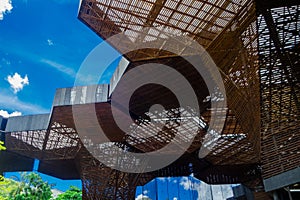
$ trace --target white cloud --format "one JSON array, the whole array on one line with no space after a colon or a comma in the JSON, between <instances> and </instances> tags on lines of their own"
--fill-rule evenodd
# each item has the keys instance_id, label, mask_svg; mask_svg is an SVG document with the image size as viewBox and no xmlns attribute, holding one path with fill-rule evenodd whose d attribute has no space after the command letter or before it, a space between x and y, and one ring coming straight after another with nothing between
<instances>
[{"instance_id":1,"label":"white cloud","mask_svg":"<svg viewBox=\"0 0 300 200\"><path fill-rule=\"evenodd\" d=\"M171 182L173 180L172 177L160 177L156 178L156 179L162 182L169 181L167 182Z\"/></svg>"},{"instance_id":2,"label":"white cloud","mask_svg":"<svg viewBox=\"0 0 300 200\"><path fill-rule=\"evenodd\" d=\"M66 66L62 64L54 62L54 61L46 59L41 59L40 62L46 64L51 67L63 73L68 75L73 78L76 76L76 72L73 69Z\"/></svg>"},{"instance_id":3,"label":"white cloud","mask_svg":"<svg viewBox=\"0 0 300 200\"><path fill-rule=\"evenodd\" d=\"M7 118L16 116L20 116L23 114L21 112L17 111L11 112L13 113L8 113L8 111L4 110L0 110L0 116L5 117L3 118Z\"/></svg>"},{"instance_id":4,"label":"white cloud","mask_svg":"<svg viewBox=\"0 0 300 200\"><path fill-rule=\"evenodd\" d=\"M207 193L207 190L210 190L209 185L203 182L197 181L192 177L182 177L180 181L180 185L186 190L193 190L198 192L198 196L197 200L199 200L209 198L208 196L205 196L206 195L210 195L210 193ZM209 197L211 198L211 196ZM203 196L204 194L204 197Z\"/></svg>"},{"instance_id":5,"label":"white cloud","mask_svg":"<svg viewBox=\"0 0 300 200\"><path fill-rule=\"evenodd\" d=\"M75 70L63 64L61 64L51 60L43 58L42 59L41 57L40 62L47 65L52 68L69 76L69 77L79 79L77 80L80 84L81 85L87 85L94 84L98 83L98 79L99 77L97 73L93 73L86 75L78 74L77 75ZM107 80L109 80L108 78Z\"/></svg>"},{"instance_id":6,"label":"white cloud","mask_svg":"<svg viewBox=\"0 0 300 200\"><path fill-rule=\"evenodd\" d=\"M84 71L80 74L81 73L77 74L77 69L75 64L74 66L74 63L67 64L61 62L57 62L46 57L42 57L36 54L31 52L27 49L25 49L15 45L10 45L7 41L7 46L1 44L0 46L0 50L10 53L19 57L25 60L27 60L38 64L42 64L52 68L65 75L69 76L69 78L75 79L76 77L77 85L87 85L96 84L99 82L99 78L100 72L99 73L97 72L102 70L98 68L96 66L90 67L86 70L90 70L93 67L93 71ZM102 80L103 79L109 80L108 76L103 76ZM103 66L104 66L111 63L107 63L105 60Z\"/></svg>"},{"instance_id":7,"label":"white cloud","mask_svg":"<svg viewBox=\"0 0 300 200\"><path fill-rule=\"evenodd\" d=\"M3 110L8 108L13 110L17 110L23 113L30 114L35 114L48 113L49 111L49 109L47 109L43 108L38 105L31 104L20 100L14 95L6 94L5 92L1 92L0 95L0 104Z\"/></svg>"},{"instance_id":8,"label":"white cloud","mask_svg":"<svg viewBox=\"0 0 300 200\"><path fill-rule=\"evenodd\" d=\"M161 181L164 182L168 179L164 177L159 177L155 179L159 180L157 181Z\"/></svg>"},{"instance_id":9,"label":"white cloud","mask_svg":"<svg viewBox=\"0 0 300 200\"><path fill-rule=\"evenodd\" d=\"M173 200L178 200L178 198L176 197L174 197Z\"/></svg>"},{"instance_id":10,"label":"white cloud","mask_svg":"<svg viewBox=\"0 0 300 200\"><path fill-rule=\"evenodd\" d=\"M181 177L180 183L181 187L182 185L184 189L187 190L193 190L193 185L194 185L191 180L187 177L183 177L182 179Z\"/></svg>"},{"instance_id":11,"label":"white cloud","mask_svg":"<svg viewBox=\"0 0 300 200\"><path fill-rule=\"evenodd\" d=\"M16 93L22 90L25 85L29 85L29 80L26 74L24 78L22 78L20 74L16 73L12 76L10 74L7 78L7 80L9 83L11 87L14 91L14 93Z\"/></svg>"},{"instance_id":12,"label":"white cloud","mask_svg":"<svg viewBox=\"0 0 300 200\"><path fill-rule=\"evenodd\" d=\"M143 193L145 195L147 195L149 191L148 190L144 190Z\"/></svg>"},{"instance_id":13,"label":"white cloud","mask_svg":"<svg viewBox=\"0 0 300 200\"><path fill-rule=\"evenodd\" d=\"M5 64L7 65L11 65L11 62L8 60L4 58L2 58L1 61Z\"/></svg>"},{"instance_id":14,"label":"white cloud","mask_svg":"<svg viewBox=\"0 0 300 200\"><path fill-rule=\"evenodd\" d=\"M151 200L148 196L141 194L139 195L134 199L137 200Z\"/></svg>"},{"instance_id":15,"label":"white cloud","mask_svg":"<svg viewBox=\"0 0 300 200\"><path fill-rule=\"evenodd\" d=\"M52 40L51 39L47 39L47 42L49 46L53 46L54 44Z\"/></svg>"},{"instance_id":16,"label":"white cloud","mask_svg":"<svg viewBox=\"0 0 300 200\"><path fill-rule=\"evenodd\" d=\"M10 0L1 0L0 3L0 20L3 20L4 16L4 14L9 13L10 13L13 8L12 3L12 1Z\"/></svg>"},{"instance_id":17,"label":"white cloud","mask_svg":"<svg viewBox=\"0 0 300 200\"><path fill-rule=\"evenodd\" d=\"M4 48L4 45L1 44L0 46L0 50L2 50L6 52L8 52L21 58L38 64L46 64L47 66L52 68L64 74L70 76L68 77L75 78L76 76L76 71L72 68L69 66L59 63L56 62L50 59L39 56L36 54L32 53L27 49L20 48L19 46L9 46ZM88 77L83 77L80 79L85 80L89 80L92 78ZM96 75L92 76L93 77ZM17 52L16 50L17 48Z\"/></svg>"},{"instance_id":18,"label":"white cloud","mask_svg":"<svg viewBox=\"0 0 300 200\"><path fill-rule=\"evenodd\" d=\"M186 190L192 190L197 192L198 194L197 200L208 199L225 200L231 197L233 197L233 193L232 186L230 185L210 185L200 181L192 176L188 177L182 177L180 181L180 185Z\"/></svg>"}]
</instances>

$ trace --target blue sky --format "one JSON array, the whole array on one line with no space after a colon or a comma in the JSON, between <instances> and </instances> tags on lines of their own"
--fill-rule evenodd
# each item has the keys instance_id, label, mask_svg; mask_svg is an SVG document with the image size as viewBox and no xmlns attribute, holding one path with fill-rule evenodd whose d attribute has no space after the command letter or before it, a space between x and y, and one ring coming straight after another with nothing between
<instances>
[{"instance_id":1,"label":"blue sky","mask_svg":"<svg viewBox=\"0 0 300 200\"><path fill-rule=\"evenodd\" d=\"M57 189L61 191L65 191L69 189L71 185L72 186L75 186L82 189L81 180L62 180L55 177L50 176L42 173L37 172L39 164L39 161L35 159L34 164L33 171L34 173L38 173L44 181L48 182L52 187L52 189ZM15 180L20 181L21 179L21 174L24 172L7 172L3 175L7 178L11 178Z\"/></svg>"},{"instance_id":2,"label":"blue sky","mask_svg":"<svg viewBox=\"0 0 300 200\"><path fill-rule=\"evenodd\" d=\"M47 113L50 111L56 88L73 87L77 71L87 55L93 49L103 40L98 36L85 25L77 19L77 15L79 3L78 0L0 0L0 115L7 117L14 115L21 115ZM120 56L117 52L108 45L104 45L103 55L99 55L99 62L93 64L100 67L108 67L102 66L107 58ZM80 181L70 182L64 182L57 179L42 175L44 179L51 183L55 183L59 189L66 190L70 184L74 185L81 186ZM103 83L108 83L111 75L118 62L118 59L109 66L100 82ZM15 174L7 173L8 177Z\"/></svg>"},{"instance_id":3,"label":"blue sky","mask_svg":"<svg viewBox=\"0 0 300 200\"><path fill-rule=\"evenodd\" d=\"M84 60L88 53L102 41L95 33L77 19L79 0L48 0L44 1L38 0L1 0L0 7L0 110L2 115L14 113L15 114L32 114L45 113L49 112L51 107L56 88L69 87L73 86L77 71ZM101 63L108 57L119 54L107 45L107 49L103 51L103 55L95 65L102 67ZM109 70L104 78L102 78L101 83L108 83L111 74L114 70ZM111 69L117 64L114 62Z\"/></svg>"},{"instance_id":4,"label":"blue sky","mask_svg":"<svg viewBox=\"0 0 300 200\"><path fill-rule=\"evenodd\" d=\"M74 85L76 74L81 64L89 53L102 41L99 37L86 26L77 19L77 15L79 0L0 0L0 115L7 117L14 115L21 115L47 113L50 111L56 88L71 87ZM160 200L176 200L180 199L187 200L200 199L205 184L192 177L180 177L178 178L159 178L137 189L136 199L140 200L144 198ZM106 67L105 60L119 56L119 54L108 45L106 45L97 63L90 63L98 67ZM70 184L80 186L80 181L72 182L63 182L57 179L47 177L43 175L44 179L51 183L55 183L58 189L65 190ZM108 83L111 76L119 60L115 60L110 66L100 81L102 83ZM7 173L8 178L13 174Z\"/></svg>"}]
</instances>

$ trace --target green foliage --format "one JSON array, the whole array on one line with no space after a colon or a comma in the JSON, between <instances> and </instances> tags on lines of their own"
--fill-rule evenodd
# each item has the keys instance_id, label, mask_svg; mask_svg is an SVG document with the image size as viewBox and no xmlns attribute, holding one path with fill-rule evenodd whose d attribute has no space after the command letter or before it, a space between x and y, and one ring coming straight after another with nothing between
<instances>
[{"instance_id":1,"label":"green foliage","mask_svg":"<svg viewBox=\"0 0 300 200\"><path fill-rule=\"evenodd\" d=\"M6 146L5 148L4 143L3 141L0 141L0 151L5 150L6 150ZM1 174L0 176L0 182L3 182L4 180L4 178ZM0 198L0 200L1 200L1 199Z\"/></svg>"},{"instance_id":2,"label":"green foliage","mask_svg":"<svg viewBox=\"0 0 300 200\"><path fill-rule=\"evenodd\" d=\"M63 193L57 196L56 200L81 200L82 198L82 190L74 186L71 186L70 189Z\"/></svg>"},{"instance_id":3,"label":"green foliage","mask_svg":"<svg viewBox=\"0 0 300 200\"><path fill-rule=\"evenodd\" d=\"M12 179L8 178L3 178L3 181L0 182L0 200L53 200L52 196L51 185L48 183L43 181L39 174L32 173L22 173L20 181L16 181ZM71 186L70 189L63 193L58 195L57 200L82 200L82 190L74 186Z\"/></svg>"},{"instance_id":4,"label":"green foliage","mask_svg":"<svg viewBox=\"0 0 300 200\"><path fill-rule=\"evenodd\" d=\"M18 187L18 185L19 183L11 179L3 178L3 181L0 182L0 200L9 200L13 198L10 198L10 193L11 195L12 191L16 190Z\"/></svg>"},{"instance_id":5,"label":"green foliage","mask_svg":"<svg viewBox=\"0 0 300 200\"><path fill-rule=\"evenodd\" d=\"M41 177L38 174L34 173L25 173L21 174L21 182L18 183L16 188L11 191L9 195L9 199L20 200L47 200L51 199L52 196L51 187L48 183L43 181Z\"/></svg>"},{"instance_id":6,"label":"green foliage","mask_svg":"<svg viewBox=\"0 0 300 200\"><path fill-rule=\"evenodd\" d=\"M3 141L0 141L0 152L2 150L6 150L6 146L5 148L4 143Z\"/></svg>"}]
</instances>

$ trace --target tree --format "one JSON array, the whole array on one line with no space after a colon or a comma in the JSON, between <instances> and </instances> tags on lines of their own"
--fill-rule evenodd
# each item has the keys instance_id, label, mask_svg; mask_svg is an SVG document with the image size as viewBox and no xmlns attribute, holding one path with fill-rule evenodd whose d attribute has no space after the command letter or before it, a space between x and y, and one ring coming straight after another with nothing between
<instances>
[{"instance_id":1,"label":"tree","mask_svg":"<svg viewBox=\"0 0 300 200\"><path fill-rule=\"evenodd\" d=\"M10 199L19 200L48 200L52 198L51 185L48 183L43 181L39 174L33 173L22 173L21 176L21 182L19 182L17 188L16 188L10 192L10 196L9 194Z\"/></svg>"},{"instance_id":2,"label":"tree","mask_svg":"<svg viewBox=\"0 0 300 200\"><path fill-rule=\"evenodd\" d=\"M82 190L74 186L70 186L70 189L69 189L65 192L57 196L56 200L81 200L82 198Z\"/></svg>"},{"instance_id":3,"label":"tree","mask_svg":"<svg viewBox=\"0 0 300 200\"><path fill-rule=\"evenodd\" d=\"M18 182L15 181L11 179L7 178L3 178L3 181L0 182L0 200L9 200L11 199L10 196L9 196L12 191L16 190L18 186Z\"/></svg>"},{"instance_id":4,"label":"tree","mask_svg":"<svg viewBox=\"0 0 300 200\"><path fill-rule=\"evenodd\" d=\"M6 146L5 148L4 143L3 141L0 141L0 151L5 150L6 150ZM4 181L4 177L0 174L0 182Z\"/></svg>"}]
</instances>

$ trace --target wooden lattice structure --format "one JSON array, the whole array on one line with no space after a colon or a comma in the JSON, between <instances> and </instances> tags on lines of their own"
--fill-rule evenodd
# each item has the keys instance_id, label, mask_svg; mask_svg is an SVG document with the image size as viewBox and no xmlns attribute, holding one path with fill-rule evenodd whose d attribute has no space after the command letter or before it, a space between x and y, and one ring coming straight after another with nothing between
<instances>
[{"instance_id":1,"label":"wooden lattice structure","mask_svg":"<svg viewBox=\"0 0 300 200\"><path fill-rule=\"evenodd\" d=\"M128 66L120 66L116 71L110 85L99 85L59 89L56 93L51 114L37 117L31 117L22 119L28 126L13 128L13 121L18 119L9 120L6 137L6 145L9 151L32 158L38 158L41 162L40 171L64 178L81 178L83 187L83 199L133 199L136 186L143 185L155 177L189 176L192 172L195 177L211 184L241 183L256 191L261 191L256 195L258 199L264 199L262 179L267 179L300 166L299 146L299 77L299 34L300 30L299 17L300 8L296 1L261 3L250 0L207 0L203 1L193 0L82 0L79 11L79 19L118 50L129 62ZM150 132L156 128L149 126L149 121L145 113L152 114L148 111L152 104L162 104L169 110L164 114L173 119L170 125L154 137L139 139L126 135L117 125L113 118L110 99L112 94L121 98L126 92L126 87L117 81L140 64L157 63L167 65L180 72L188 80L195 92L202 113L196 119L202 123L195 124L187 119L183 140L189 138L192 130L197 130L197 134L192 144L178 160L168 166L153 172L141 173L127 173L112 169L93 157L84 146L78 135L73 116L74 109L82 114L83 123L91 130L96 130L89 122L92 110L96 110L97 119L111 143L127 151L143 153L157 150L167 144L176 128L180 116L184 114L191 115L192 111L178 107L178 103L169 91L156 85L148 85L136 91L130 102L130 117L119 109L119 115L125 118L134 118L136 127L136 134L142 134L145 129ZM227 111L224 127L209 154L205 158L199 159L198 154L212 116L217 111L211 110L211 103L207 99L209 93L204 80L187 61L180 56L164 50L147 48L127 52L138 41L144 42L146 47L150 42L165 45L164 40L177 35L190 37L204 47L216 64L224 82L227 99ZM111 159L113 154L108 143L100 145L108 154L101 159ZM124 32L124 38L115 43L108 38ZM143 73L152 73L158 76L166 76L150 69ZM184 51L190 56L196 56L193 51ZM134 78L137 80L144 78L142 73ZM54 173L48 166L54 166L58 169ZM40 122L40 126L30 126L35 122ZM170 156L175 151L169 151Z\"/></svg>"},{"instance_id":2,"label":"wooden lattice structure","mask_svg":"<svg viewBox=\"0 0 300 200\"><path fill-rule=\"evenodd\" d=\"M224 183L233 181L232 177L226 176L226 172L235 166L253 167L260 162L260 134L258 52L257 46L256 13L255 5L253 1L157 1L111 1L105 2L94 0L90 1L82 1L79 13L79 18L105 40L117 34L122 33L127 36L116 44L112 41L107 41L121 52L126 52L137 41L141 40L145 43L163 42L168 32L173 36L184 35L191 37L204 47L210 54L221 71L227 92L228 104L228 111L224 129L211 154L206 157L207 166L228 166L228 170L224 170L219 174L211 168L210 174L205 177L209 183L220 181ZM141 49L124 54L130 62L125 73L136 66L148 63L159 63L173 67L187 78L196 92L202 111L201 115L208 125L211 116L210 105L202 103L208 94L202 79L188 63L176 55L159 49ZM147 100L152 102L156 99L138 98L145 97L150 90L152 97L156 95L163 99L171 99L165 91L163 97L159 88L149 87L139 91L132 103L131 109L138 117L149 108ZM127 140L131 145L143 152L152 151L161 147L159 142L148 139L144 142ZM205 131L200 132L186 153L194 153L199 149ZM204 178L201 172L203 164L195 164L195 171L199 171L199 177ZM170 105L175 104L171 100L159 103ZM115 91L126 90L117 84ZM258 169L252 172L257 175ZM149 73L159 73L150 70ZM142 75L136 79L141 79Z\"/></svg>"},{"instance_id":3,"label":"wooden lattice structure","mask_svg":"<svg viewBox=\"0 0 300 200\"><path fill-rule=\"evenodd\" d=\"M300 159L299 117L300 107L299 100L300 96L299 79L299 65L300 53L299 49L300 39L300 21L299 17L300 7L287 1L285 6L272 8L267 4L260 5L258 21L259 39L260 70L261 84L260 88L261 92L262 140L262 156L263 178L266 179L290 170L299 167Z\"/></svg>"}]
</instances>

